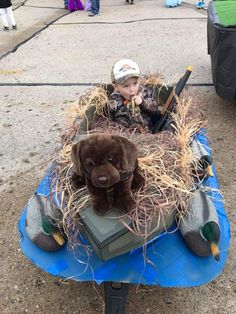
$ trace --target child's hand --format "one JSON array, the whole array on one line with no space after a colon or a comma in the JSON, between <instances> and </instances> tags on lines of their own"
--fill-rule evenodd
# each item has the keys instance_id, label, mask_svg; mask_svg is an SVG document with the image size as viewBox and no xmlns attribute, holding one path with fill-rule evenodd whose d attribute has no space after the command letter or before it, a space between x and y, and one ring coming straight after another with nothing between
<instances>
[{"instance_id":1,"label":"child's hand","mask_svg":"<svg viewBox=\"0 0 236 314\"><path fill-rule=\"evenodd\" d=\"M141 92L140 92L135 96L133 98L134 100L136 105L141 105L141 104L143 101Z\"/></svg>"}]
</instances>

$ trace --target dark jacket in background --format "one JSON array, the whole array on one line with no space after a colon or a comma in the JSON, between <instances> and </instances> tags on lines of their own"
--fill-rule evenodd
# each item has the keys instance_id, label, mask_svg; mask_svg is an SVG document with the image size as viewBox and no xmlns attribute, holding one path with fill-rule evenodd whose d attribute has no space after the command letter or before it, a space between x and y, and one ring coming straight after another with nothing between
<instances>
[{"instance_id":1,"label":"dark jacket in background","mask_svg":"<svg viewBox=\"0 0 236 314\"><path fill-rule=\"evenodd\" d=\"M8 8L8 7L12 6L11 0L0 0L0 8Z\"/></svg>"}]
</instances>

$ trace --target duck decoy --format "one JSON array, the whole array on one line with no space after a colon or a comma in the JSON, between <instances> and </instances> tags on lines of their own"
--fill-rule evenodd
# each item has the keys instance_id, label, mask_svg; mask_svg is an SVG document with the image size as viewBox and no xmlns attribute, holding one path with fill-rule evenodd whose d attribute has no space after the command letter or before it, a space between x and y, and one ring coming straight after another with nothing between
<instances>
[{"instance_id":1,"label":"duck decoy","mask_svg":"<svg viewBox=\"0 0 236 314\"><path fill-rule=\"evenodd\" d=\"M65 244L65 240L59 229L56 224L60 219L60 210L51 204L50 200L43 196L39 195L35 193L28 203L28 207L26 219L26 231L29 237L37 246L46 251L55 251L61 248Z\"/></svg>"},{"instance_id":2,"label":"duck decoy","mask_svg":"<svg viewBox=\"0 0 236 314\"><path fill-rule=\"evenodd\" d=\"M206 175L213 177L214 176L212 168L212 158L210 155L199 141L195 139L194 138L190 144L190 147L193 153L193 154L197 161L197 168L196 170L198 174L200 177L204 177Z\"/></svg>"},{"instance_id":3,"label":"duck decoy","mask_svg":"<svg viewBox=\"0 0 236 314\"><path fill-rule=\"evenodd\" d=\"M220 258L219 252L218 245L220 237L220 230L218 220L218 216L213 202L209 195L202 191L203 190L197 189L194 193L190 200L190 202L186 214L180 218L179 223L179 228L180 232L183 237L185 242L192 252L199 256L213 256L217 262Z\"/></svg>"}]
</instances>

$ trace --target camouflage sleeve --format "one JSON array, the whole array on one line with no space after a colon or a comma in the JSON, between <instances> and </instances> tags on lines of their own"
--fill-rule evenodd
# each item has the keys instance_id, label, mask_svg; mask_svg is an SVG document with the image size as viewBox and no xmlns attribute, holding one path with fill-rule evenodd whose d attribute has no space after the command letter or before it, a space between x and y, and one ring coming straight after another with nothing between
<instances>
[{"instance_id":1,"label":"camouflage sleeve","mask_svg":"<svg viewBox=\"0 0 236 314\"><path fill-rule=\"evenodd\" d=\"M124 105L123 104L123 99L121 95L117 93L114 93L110 95L109 99L110 115L113 121L118 123L125 127L129 127L130 125L129 117L128 112L127 112L123 110L122 109Z\"/></svg>"},{"instance_id":2,"label":"camouflage sleeve","mask_svg":"<svg viewBox=\"0 0 236 314\"><path fill-rule=\"evenodd\" d=\"M140 105L142 109L148 112L154 112L158 111L159 104L158 103L153 97L151 89L143 88L141 92L142 92L143 96L143 101L141 105Z\"/></svg>"},{"instance_id":3,"label":"camouflage sleeve","mask_svg":"<svg viewBox=\"0 0 236 314\"><path fill-rule=\"evenodd\" d=\"M112 93L109 97L109 105L112 111L116 111L117 110L123 105L123 100L121 95L117 93L113 92L115 93Z\"/></svg>"}]
</instances>

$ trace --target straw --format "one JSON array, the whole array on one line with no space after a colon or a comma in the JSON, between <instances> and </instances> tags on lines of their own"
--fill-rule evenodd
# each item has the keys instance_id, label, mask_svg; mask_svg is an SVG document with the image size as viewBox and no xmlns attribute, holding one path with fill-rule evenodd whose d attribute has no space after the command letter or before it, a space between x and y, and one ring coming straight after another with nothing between
<instances>
[{"instance_id":1,"label":"straw","mask_svg":"<svg viewBox=\"0 0 236 314\"><path fill-rule=\"evenodd\" d=\"M139 156L138 160L141 171L145 178L146 182L145 186L141 189L133 192L136 203L135 208L126 215L134 222L131 226L126 225L124 217L120 217L121 222L134 234L143 238L144 242L157 230L164 224L165 230L165 222L168 217L176 214L180 217L184 215L188 207L189 198L193 190L194 183L193 170L197 168L198 162L194 157L190 147L190 143L195 134L205 125L205 121L191 98L185 94L178 101L175 111L171 114L172 122L172 127L174 131L164 131L157 134L145 133L141 134L132 128L127 129L113 122L106 116L107 104L107 95L105 90L101 87L97 87L90 90L75 103L70 112L71 117L75 115L74 119L63 136L61 148L56 159L55 175L57 180L54 188L61 197L61 210L63 215L62 224L69 242L70 247L74 249L81 245L80 238L80 210L85 207L90 205L90 197L88 192L86 186L76 190L72 185L71 176L73 172L73 167L70 156L73 139L80 129L80 124L85 116L86 110L92 106L96 107L94 119L91 130L87 130L87 135L98 132L103 133L114 134L126 137L136 144L139 152ZM154 78L150 77L146 82L150 83L154 83ZM88 245L86 249L89 255L91 253L91 249ZM161 83L157 79L156 83Z\"/></svg>"}]
</instances>

